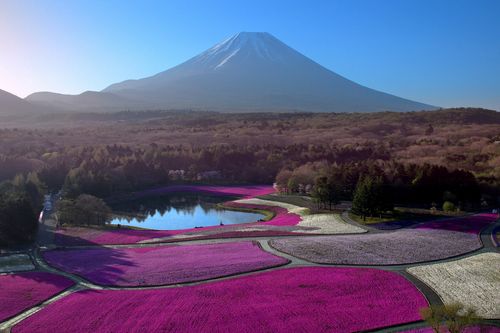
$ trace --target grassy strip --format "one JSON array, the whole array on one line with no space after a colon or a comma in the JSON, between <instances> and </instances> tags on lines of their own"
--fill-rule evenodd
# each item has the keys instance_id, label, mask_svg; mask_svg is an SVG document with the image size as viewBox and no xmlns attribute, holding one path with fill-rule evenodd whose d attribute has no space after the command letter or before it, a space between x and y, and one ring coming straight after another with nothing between
<instances>
[{"instance_id":1,"label":"grassy strip","mask_svg":"<svg viewBox=\"0 0 500 333\"><path fill-rule=\"evenodd\" d=\"M264 200L279 202L290 204L308 209L308 214L316 211L316 204L310 200L309 200L302 196L292 195L272 194L274 195L269 195L257 196L256 198Z\"/></svg>"},{"instance_id":2,"label":"grassy strip","mask_svg":"<svg viewBox=\"0 0 500 333\"><path fill-rule=\"evenodd\" d=\"M360 216L350 211L348 214L351 219L359 223L364 224L373 224L390 222L403 221L414 221L421 222L438 219L450 216L458 217L463 215L449 215L439 214L423 213L419 213L412 211L407 211L403 208L396 208L392 213L388 213L382 214L382 217L378 216L366 217L366 221Z\"/></svg>"},{"instance_id":3,"label":"grassy strip","mask_svg":"<svg viewBox=\"0 0 500 333\"><path fill-rule=\"evenodd\" d=\"M349 218L360 224L375 224L385 222L393 222L398 220L398 218L394 217L381 218L379 217L368 217L364 220L362 217L351 212L348 213Z\"/></svg>"},{"instance_id":4,"label":"grassy strip","mask_svg":"<svg viewBox=\"0 0 500 333\"><path fill-rule=\"evenodd\" d=\"M226 210L237 211L251 213L257 213L265 216L260 220L263 221L268 221L274 218L276 215L274 212L267 210L250 208L238 207L225 206L224 203L221 203L216 205L217 208L220 208Z\"/></svg>"},{"instance_id":5,"label":"grassy strip","mask_svg":"<svg viewBox=\"0 0 500 333\"><path fill-rule=\"evenodd\" d=\"M63 223L62 228L85 228L97 230L117 230L121 229L142 230L151 230L153 229L149 229L135 226L126 225L124 224L118 225L119 224L92 225L80 225L64 224Z\"/></svg>"}]
</instances>

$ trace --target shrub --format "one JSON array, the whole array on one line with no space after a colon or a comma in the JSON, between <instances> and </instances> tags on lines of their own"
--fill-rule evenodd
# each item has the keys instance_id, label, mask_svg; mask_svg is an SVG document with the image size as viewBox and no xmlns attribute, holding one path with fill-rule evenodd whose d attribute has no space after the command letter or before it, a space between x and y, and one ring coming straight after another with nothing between
<instances>
[{"instance_id":1,"label":"shrub","mask_svg":"<svg viewBox=\"0 0 500 333\"><path fill-rule=\"evenodd\" d=\"M479 320L474 310L468 309L464 309L463 305L459 304L449 304L451 305L435 306L431 306L420 310L421 317L429 324L434 332L438 333L442 331L441 329L443 325L451 333L462 333L467 326L474 325Z\"/></svg>"},{"instance_id":2,"label":"shrub","mask_svg":"<svg viewBox=\"0 0 500 333\"><path fill-rule=\"evenodd\" d=\"M110 220L111 210L102 199L86 194L82 194L75 200L62 200L58 205L58 218L61 224L88 225L103 225Z\"/></svg>"},{"instance_id":3,"label":"shrub","mask_svg":"<svg viewBox=\"0 0 500 333\"><path fill-rule=\"evenodd\" d=\"M451 212L456 210L455 204L450 201L445 201L443 204L443 211L447 212Z\"/></svg>"}]
</instances>

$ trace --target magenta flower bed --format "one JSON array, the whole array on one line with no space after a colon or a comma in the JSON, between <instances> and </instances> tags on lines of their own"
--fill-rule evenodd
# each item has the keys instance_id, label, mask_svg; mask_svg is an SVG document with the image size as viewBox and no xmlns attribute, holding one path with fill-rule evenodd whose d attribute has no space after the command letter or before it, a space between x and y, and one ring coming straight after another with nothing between
<instances>
[{"instance_id":1,"label":"magenta flower bed","mask_svg":"<svg viewBox=\"0 0 500 333\"><path fill-rule=\"evenodd\" d=\"M275 230L269 229L271 230L262 230L240 231L233 231L223 232L211 235L196 236L188 239L193 240L220 239L227 238L232 238L255 237L262 237L285 236L309 236L312 234L306 233L297 232L282 230ZM169 242L168 240L164 241L165 242ZM174 241L174 239L171 240Z\"/></svg>"},{"instance_id":2,"label":"magenta flower bed","mask_svg":"<svg viewBox=\"0 0 500 333\"><path fill-rule=\"evenodd\" d=\"M111 245L124 244L133 244L145 240L155 238L172 236L186 231L184 230L166 230L162 231L152 230L116 229L103 229L79 227L65 227L56 231L55 236L55 243L62 246L87 245L98 245L107 244Z\"/></svg>"},{"instance_id":3,"label":"magenta flower bed","mask_svg":"<svg viewBox=\"0 0 500 333\"><path fill-rule=\"evenodd\" d=\"M219 186L197 185L172 185L174 186L169 186L152 189L139 192L137 194L141 196L156 194L162 194L178 192L202 192L214 195L226 195L241 196L247 198L263 195L270 194L275 192L274 188L270 185L237 186Z\"/></svg>"},{"instance_id":4,"label":"magenta flower bed","mask_svg":"<svg viewBox=\"0 0 500 333\"><path fill-rule=\"evenodd\" d=\"M416 229L437 229L477 234L485 227L498 219L498 214L493 214L484 213L471 216L458 218L442 220L438 221L432 221L424 223L416 227Z\"/></svg>"},{"instance_id":5,"label":"magenta flower bed","mask_svg":"<svg viewBox=\"0 0 500 333\"><path fill-rule=\"evenodd\" d=\"M303 267L277 270L243 277L186 287L149 290L87 290L74 293L48 306L14 327L12 333L58 332L232 332L350 332L372 329L420 320L418 309L429 305L422 294L408 281L396 273L373 269Z\"/></svg>"},{"instance_id":6,"label":"magenta flower bed","mask_svg":"<svg viewBox=\"0 0 500 333\"><path fill-rule=\"evenodd\" d=\"M296 214L287 212L287 209L281 207L250 204L233 202L228 202L224 205L228 207L264 210L273 212L275 214L274 218L268 221L259 223L261 225L287 226L293 226L298 224L301 220L300 216Z\"/></svg>"},{"instance_id":7,"label":"magenta flower bed","mask_svg":"<svg viewBox=\"0 0 500 333\"><path fill-rule=\"evenodd\" d=\"M287 264L288 260L263 251L258 244L251 242L235 242L230 243L172 246L166 246L135 248L122 248L118 249L106 248L99 248L49 251L44 253L44 257L49 264L65 271L80 275L88 280L101 285L132 286L163 285L204 280L262 269Z\"/></svg>"},{"instance_id":8,"label":"magenta flower bed","mask_svg":"<svg viewBox=\"0 0 500 333\"><path fill-rule=\"evenodd\" d=\"M178 233L182 233L186 232L185 230L167 231L125 230L98 230L87 228L66 228L57 232L56 237L56 243L61 246L94 245L104 245L133 244L145 240L160 238L162 242L173 242L179 240L174 238L167 238ZM304 235L309 235L311 234L290 231L286 230L261 230L243 231L231 230L229 226L220 227L216 226L215 228L219 228L220 232L203 235L203 231L212 227L200 229L192 230L201 233L184 238L182 240L192 240L245 237L269 237L273 236ZM252 227L251 223L245 226Z\"/></svg>"},{"instance_id":9,"label":"magenta flower bed","mask_svg":"<svg viewBox=\"0 0 500 333\"><path fill-rule=\"evenodd\" d=\"M0 321L3 321L48 299L73 285L72 281L62 276L54 274L42 272L25 272L16 274L0 275Z\"/></svg>"},{"instance_id":10,"label":"magenta flower bed","mask_svg":"<svg viewBox=\"0 0 500 333\"><path fill-rule=\"evenodd\" d=\"M199 229L194 228L181 230L149 230L115 229L109 230L94 228L73 227L65 228L56 231L55 240L56 244L63 246L88 245L107 245L130 244L136 243L150 239L167 237L190 232L198 232L215 228L220 228L222 233L226 233L225 227L215 226ZM275 191L273 187L268 185L250 186L213 186L191 185L177 185L149 190L138 193L139 196L167 193L180 192L201 192L219 195L233 195L242 196L246 198L273 193ZM264 209L274 211L276 215L274 219L261 224L280 225L295 225L301 220L297 215L288 213L285 209L277 207L259 206L255 205L253 208ZM251 205L246 205L229 202L225 204L229 207L243 207L252 208ZM251 225L254 223L248 223L240 225ZM210 238L217 238L213 234ZM195 236L192 238L199 238L199 236Z\"/></svg>"}]
</instances>

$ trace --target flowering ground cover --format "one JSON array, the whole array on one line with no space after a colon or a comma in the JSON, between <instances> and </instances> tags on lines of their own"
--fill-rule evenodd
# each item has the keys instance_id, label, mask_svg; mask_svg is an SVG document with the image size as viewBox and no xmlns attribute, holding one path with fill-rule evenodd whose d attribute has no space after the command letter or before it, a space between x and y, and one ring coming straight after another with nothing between
<instances>
[{"instance_id":1,"label":"flowering ground cover","mask_svg":"<svg viewBox=\"0 0 500 333\"><path fill-rule=\"evenodd\" d=\"M121 229L99 229L72 227L59 229L56 234L56 244L63 246L90 245L112 245L142 243L171 242L188 239L193 240L222 238L255 237L287 236L290 235L305 235L307 231L295 231L284 228L282 230L272 229L273 225L265 225L265 221L257 223L241 224L237 226L218 226L195 229L167 231L145 230ZM262 225L263 229L256 230L256 225ZM275 218L280 221L279 217Z\"/></svg>"},{"instance_id":2,"label":"flowering ground cover","mask_svg":"<svg viewBox=\"0 0 500 333\"><path fill-rule=\"evenodd\" d=\"M264 225L287 226L295 226L299 227L298 232L306 233L325 234L338 234L363 233L367 231L356 226L346 223L338 214L309 214L309 209L291 204L277 201L258 199L260 198L248 198L235 201L227 204L239 207L275 211L276 217L269 221L260 223Z\"/></svg>"},{"instance_id":3,"label":"flowering ground cover","mask_svg":"<svg viewBox=\"0 0 500 333\"><path fill-rule=\"evenodd\" d=\"M297 235L314 233L333 234L358 233L367 232L363 229L346 223L337 215L327 214L309 215L307 208L277 201L265 200L251 197L255 195L267 194L274 190L269 186L225 187L201 186L172 186L163 188L145 191L150 195L157 193L153 191L163 191L158 193L185 191L210 191L223 195L244 195L245 199L227 202L223 205L229 208L238 208L256 210L265 210L273 213L274 217L268 221L259 221L230 226L216 226L178 230L153 230L111 229L68 227L56 231L55 243L62 246L85 245L109 245L175 241L181 239L201 239L258 236L276 236ZM274 227L283 227L281 231ZM264 227L269 227L267 231ZM258 226L259 230L254 229Z\"/></svg>"},{"instance_id":4,"label":"flowering ground cover","mask_svg":"<svg viewBox=\"0 0 500 333\"><path fill-rule=\"evenodd\" d=\"M214 227L197 228L178 230L137 230L124 228L120 229L115 228L111 229L80 227L67 227L61 228L55 232L55 244L62 246L89 245L105 245L132 244L151 239L167 238L181 234L198 233L214 229L221 230L221 234L229 232L225 227L213 226ZM232 195L241 196L245 198L251 198L258 195L266 195L274 192L273 187L268 185L250 186L213 186L191 185L176 185L143 191L135 194L137 196L141 196L170 193L179 192L199 192L208 193L214 195ZM263 207L262 205L260 209L272 210L275 214L275 218L271 221L267 221L273 225L292 225L297 223L301 219L294 214L289 214L285 209L278 207ZM226 203L228 207L237 207L239 204ZM193 238L199 238L201 235L194 235ZM244 208L251 208L249 205ZM239 205L242 207L246 205Z\"/></svg>"},{"instance_id":5,"label":"flowering ground cover","mask_svg":"<svg viewBox=\"0 0 500 333\"><path fill-rule=\"evenodd\" d=\"M233 202L228 202L223 205L230 208L239 208L255 210L264 210L272 212L274 216L271 220L259 223L259 225L287 226L292 226L297 225L301 220L301 216L293 212L289 212L286 208L275 205L270 201L266 204L258 203L260 204L250 203L246 202L250 200L266 201L265 200L255 199L249 199L247 200L240 200Z\"/></svg>"},{"instance_id":6,"label":"flowering ground cover","mask_svg":"<svg viewBox=\"0 0 500 333\"><path fill-rule=\"evenodd\" d=\"M62 276L43 272L24 272L14 274L0 275L0 321L3 321L48 299L74 284L72 281Z\"/></svg>"},{"instance_id":7,"label":"flowering ground cover","mask_svg":"<svg viewBox=\"0 0 500 333\"><path fill-rule=\"evenodd\" d=\"M434 229L454 231L476 234L480 233L481 230L498 219L498 214L483 213L470 216L457 218L426 222L417 226L416 229Z\"/></svg>"},{"instance_id":8,"label":"flowering ground cover","mask_svg":"<svg viewBox=\"0 0 500 333\"><path fill-rule=\"evenodd\" d=\"M488 252L454 261L414 267L407 269L408 272L424 282L435 290L445 303L461 303L466 307L470 307L476 309L479 316L486 318L496 319L500 319L500 253Z\"/></svg>"},{"instance_id":9,"label":"flowering ground cover","mask_svg":"<svg viewBox=\"0 0 500 333\"><path fill-rule=\"evenodd\" d=\"M429 305L422 294L408 281L396 273L373 269L303 267L277 270L226 280L185 287L142 290L91 290L79 291L51 304L13 327L12 333L61 331L74 332L272 332L349 332L372 329L420 320L418 309Z\"/></svg>"},{"instance_id":10,"label":"flowering ground cover","mask_svg":"<svg viewBox=\"0 0 500 333\"><path fill-rule=\"evenodd\" d=\"M288 260L263 251L257 243L249 242L235 242L233 243L162 246L138 248L98 248L48 251L44 253L44 257L49 264L62 270L77 274L96 284L120 286L140 286L172 284L197 281L247 272L287 264Z\"/></svg>"},{"instance_id":11,"label":"flowering ground cover","mask_svg":"<svg viewBox=\"0 0 500 333\"><path fill-rule=\"evenodd\" d=\"M309 233L340 234L345 234L364 233L368 231L360 227L344 222L340 215L336 214L310 214L302 217L302 221L298 222L300 227L308 227L312 229L303 232Z\"/></svg>"},{"instance_id":12,"label":"flowering ground cover","mask_svg":"<svg viewBox=\"0 0 500 333\"><path fill-rule=\"evenodd\" d=\"M440 230L406 229L385 233L350 235L307 237L298 237L282 239L277 239L270 241L270 245L280 251L317 263L368 265L380 265L405 264L442 259L462 254L481 248L481 242L476 234Z\"/></svg>"},{"instance_id":13,"label":"flowering ground cover","mask_svg":"<svg viewBox=\"0 0 500 333\"><path fill-rule=\"evenodd\" d=\"M226 195L241 196L247 198L274 193L275 189L270 185L237 186L219 186L197 185L172 185L174 186L169 186L146 190L136 193L139 196L163 194L179 192L201 192L213 195Z\"/></svg>"},{"instance_id":14,"label":"flowering ground cover","mask_svg":"<svg viewBox=\"0 0 500 333\"><path fill-rule=\"evenodd\" d=\"M55 233L55 244L62 246L89 245L101 245L105 244L109 245L124 244L131 244L153 238L168 237L185 232L182 230L166 230L162 231L154 230L138 230L122 228L122 229L115 228L111 229L106 229L90 227L65 227L58 229Z\"/></svg>"},{"instance_id":15,"label":"flowering ground cover","mask_svg":"<svg viewBox=\"0 0 500 333\"><path fill-rule=\"evenodd\" d=\"M105 245L130 244L149 241L147 240L163 241L178 240L181 234L183 239L189 238L196 239L201 239L233 236L234 237L246 237L250 235L242 230L246 228L251 228L256 225L263 226L292 226L296 225L301 221L301 217L295 213L291 213L285 208L279 206L234 202L227 202L224 205L230 208L241 208L271 211L275 215L271 220L264 222L255 222L236 225L222 226L215 226L200 228L195 228L180 230L138 230L122 228L123 229L107 229L83 227L67 227L57 230L55 238L56 244L63 246L86 245ZM293 233L287 229L282 232L273 229L268 232L261 229L258 234L262 236L288 235ZM275 202L269 201L270 205Z\"/></svg>"}]
</instances>

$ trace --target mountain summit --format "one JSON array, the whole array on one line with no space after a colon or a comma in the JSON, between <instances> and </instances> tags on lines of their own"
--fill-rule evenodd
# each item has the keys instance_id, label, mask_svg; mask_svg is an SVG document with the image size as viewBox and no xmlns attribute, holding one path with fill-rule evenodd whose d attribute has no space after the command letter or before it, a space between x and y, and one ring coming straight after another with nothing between
<instances>
[{"instance_id":1,"label":"mountain summit","mask_svg":"<svg viewBox=\"0 0 500 333\"><path fill-rule=\"evenodd\" d=\"M106 95L105 109L110 107L113 100L119 101L119 107L123 108L129 100L129 109L192 109L222 111L304 111L339 112L408 111L430 109L435 107L394 96L359 85L323 67L285 44L270 34L263 32L241 32L219 43L200 54L179 65L153 76L137 80L129 80L111 85L100 93ZM53 105L61 99L44 93L27 96L29 101ZM71 108L78 109L86 106L77 103L78 96L73 96L74 104ZM68 107L68 95L63 102ZM89 103L95 107L99 102Z\"/></svg>"}]
</instances>

